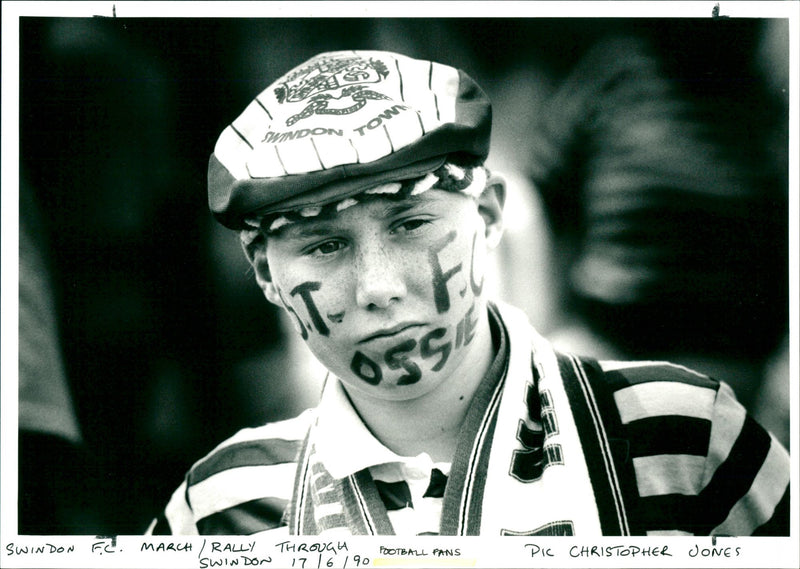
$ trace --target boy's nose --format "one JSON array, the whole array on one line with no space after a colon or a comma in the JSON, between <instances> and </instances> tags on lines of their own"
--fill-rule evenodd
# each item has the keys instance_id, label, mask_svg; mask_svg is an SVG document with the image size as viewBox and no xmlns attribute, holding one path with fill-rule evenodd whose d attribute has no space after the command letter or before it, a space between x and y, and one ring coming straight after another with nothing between
<instances>
[{"instance_id":1,"label":"boy's nose","mask_svg":"<svg viewBox=\"0 0 800 569\"><path fill-rule=\"evenodd\" d=\"M402 264L398 258L390 255L382 244L373 242L361 247L358 253L355 267L356 275L356 301L358 306L368 310L385 309L394 301L400 300L407 293L403 273Z\"/></svg>"}]
</instances>

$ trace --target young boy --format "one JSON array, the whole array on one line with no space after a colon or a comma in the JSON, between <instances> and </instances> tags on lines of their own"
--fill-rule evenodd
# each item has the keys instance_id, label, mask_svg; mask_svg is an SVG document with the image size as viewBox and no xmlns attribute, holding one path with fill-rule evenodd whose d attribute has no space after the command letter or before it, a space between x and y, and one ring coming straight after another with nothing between
<instances>
[{"instance_id":1,"label":"young boy","mask_svg":"<svg viewBox=\"0 0 800 569\"><path fill-rule=\"evenodd\" d=\"M258 96L220 136L209 164L209 202L218 220L239 233L265 298L288 311L298 333L329 371L319 405L294 419L240 432L194 465L150 533L251 534L276 530L292 534L505 535L788 535L788 453L746 414L726 385L682 367L661 363L597 362L555 352L516 308L488 300L484 280L488 253L501 239L505 183L482 166L489 149L491 106L481 89L461 70L386 52L324 52L290 72Z\"/></svg>"}]
</instances>

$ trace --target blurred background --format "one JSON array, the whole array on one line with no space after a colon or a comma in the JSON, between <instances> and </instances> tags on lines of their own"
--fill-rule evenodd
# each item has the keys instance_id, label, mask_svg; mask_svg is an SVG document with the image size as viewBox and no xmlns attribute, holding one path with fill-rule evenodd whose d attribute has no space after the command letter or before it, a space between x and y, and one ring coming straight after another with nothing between
<instances>
[{"instance_id":1,"label":"blurred background","mask_svg":"<svg viewBox=\"0 0 800 569\"><path fill-rule=\"evenodd\" d=\"M315 403L322 375L276 310L262 298L233 233L214 223L206 206L206 166L218 134L269 82L322 50L385 49L443 62L467 70L494 100L495 118L490 166L506 174L509 184L506 241L496 257L495 294L525 309L535 326L561 347L597 357L671 359L729 382L750 411L788 445L788 24L786 20L712 19L218 19L22 18L20 32L20 534L137 534L143 532L195 460L237 429L291 416Z\"/></svg>"}]
</instances>

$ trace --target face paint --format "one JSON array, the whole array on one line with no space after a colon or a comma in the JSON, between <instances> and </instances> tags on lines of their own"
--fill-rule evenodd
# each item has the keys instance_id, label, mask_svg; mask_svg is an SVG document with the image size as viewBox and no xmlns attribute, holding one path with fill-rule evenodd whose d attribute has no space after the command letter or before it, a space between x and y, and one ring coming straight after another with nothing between
<instances>
[{"instance_id":1,"label":"face paint","mask_svg":"<svg viewBox=\"0 0 800 569\"><path fill-rule=\"evenodd\" d=\"M410 339L386 351L385 356L385 361L390 369L398 369L401 367L408 373L397 380L397 385L408 385L416 383L421 379L421 371L417 365L406 355L401 355L415 348L417 343L414 339Z\"/></svg>"},{"instance_id":2,"label":"face paint","mask_svg":"<svg viewBox=\"0 0 800 569\"><path fill-rule=\"evenodd\" d=\"M342 323L345 313L344 311L334 314L328 314L327 316L330 321L334 323L338 324Z\"/></svg>"},{"instance_id":3,"label":"face paint","mask_svg":"<svg viewBox=\"0 0 800 569\"><path fill-rule=\"evenodd\" d=\"M307 345L320 362L347 385L360 386L367 392L382 398L415 397L446 381L461 381L452 373L469 374L468 362L477 360L472 351L483 333L483 302L485 257L482 250L485 225L475 209L475 203L461 196L439 191L429 191L416 198L407 208L399 209L380 198L354 205L325 220L307 219L298 229L273 236L267 251L273 281L282 287L277 303L286 309ZM389 305L363 307L358 300L358 268L355 263L362 248L378 245L384 250L386 268L403 283ZM362 343L366 331L395 325L401 322L419 322L418 332L409 331L376 342ZM309 251L320 234L339 240L345 247ZM392 390L403 386L405 390L389 396Z\"/></svg>"},{"instance_id":4,"label":"face paint","mask_svg":"<svg viewBox=\"0 0 800 569\"><path fill-rule=\"evenodd\" d=\"M470 286L474 295L478 297L481 293L483 288L485 277L484 273L481 275L481 279L479 284L475 282L474 274L475 264L476 244L478 235L477 231L473 237L472 250L471 260L470 277Z\"/></svg>"},{"instance_id":5,"label":"face paint","mask_svg":"<svg viewBox=\"0 0 800 569\"><path fill-rule=\"evenodd\" d=\"M322 287L320 282L309 281L296 286L291 292L292 296L300 295L312 320L314 326L321 335L328 336L330 331L321 316L310 293L318 290Z\"/></svg>"},{"instance_id":6,"label":"face paint","mask_svg":"<svg viewBox=\"0 0 800 569\"><path fill-rule=\"evenodd\" d=\"M350 365L351 371L360 378L371 385L376 385L380 383L382 379L382 373L379 365L357 350Z\"/></svg>"},{"instance_id":7,"label":"face paint","mask_svg":"<svg viewBox=\"0 0 800 569\"><path fill-rule=\"evenodd\" d=\"M300 333L303 340L307 340L309 336L306 328L296 312L289 304L283 296L282 292L280 288L276 286L277 292L283 306L292 316L295 323Z\"/></svg>"},{"instance_id":8,"label":"face paint","mask_svg":"<svg viewBox=\"0 0 800 569\"><path fill-rule=\"evenodd\" d=\"M420 356L424 361L439 355L439 360L432 366L431 371L437 372L442 369L453 351L465 346L473 340L477 321L474 317L475 303L474 301L464 316L455 327L455 340L449 340L437 346L432 346L430 342L446 337L447 329L443 327L437 328L425 334L419 342ZM413 339L407 339L385 351L383 359L390 370L394 370L402 368L408 373L398 379L396 385L409 385L419 382L422 377L422 372L420 368L407 354L417 347L417 341ZM356 350L349 369L361 379L372 385L377 385L382 381L383 376L380 365L361 352Z\"/></svg>"},{"instance_id":9,"label":"face paint","mask_svg":"<svg viewBox=\"0 0 800 569\"><path fill-rule=\"evenodd\" d=\"M457 232L454 230L449 233L429 250L428 259L433 271L432 279L434 294L434 300L438 314L448 311L450 307L450 299L447 287L447 282L457 273L461 271L462 263L459 263L454 267L445 272L443 272L438 255L444 248L456 238Z\"/></svg>"},{"instance_id":10,"label":"face paint","mask_svg":"<svg viewBox=\"0 0 800 569\"><path fill-rule=\"evenodd\" d=\"M424 335L420 343L421 358L426 359L434 356L437 354L441 354L439 361L432 367L432 371L439 371L445 364L451 352L451 342L447 342L437 347L432 347L430 343L434 340L441 338L446 334L446 328L438 328Z\"/></svg>"},{"instance_id":11,"label":"face paint","mask_svg":"<svg viewBox=\"0 0 800 569\"><path fill-rule=\"evenodd\" d=\"M467 345L472 341L477 321L473 319L474 303L467 312L462 320L458 324L456 330L455 348L457 349L462 346L462 340L465 347Z\"/></svg>"}]
</instances>

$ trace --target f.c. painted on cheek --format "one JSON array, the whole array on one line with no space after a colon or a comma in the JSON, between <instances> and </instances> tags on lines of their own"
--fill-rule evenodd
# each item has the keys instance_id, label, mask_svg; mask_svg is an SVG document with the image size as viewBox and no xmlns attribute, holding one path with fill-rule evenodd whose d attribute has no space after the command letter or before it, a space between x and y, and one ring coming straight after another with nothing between
<instances>
[{"instance_id":1,"label":"f.c. painted on cheek","mask_svg":"<svg viewBox=\"0 0 800 569\"><path fill-rule=\"evenodd\" d=\"M435 305L438 313L447 312L450 308L450 298L447 286L448 281L462 269L462 262L444 272L439 259L439 253L450 243L456 238L457 233L454 229L430 248L428 254L428 258L433 272L432 279Z\"/></svg>"}]
</instances>

